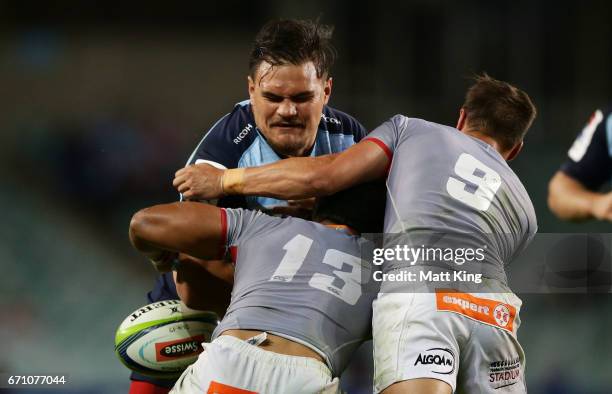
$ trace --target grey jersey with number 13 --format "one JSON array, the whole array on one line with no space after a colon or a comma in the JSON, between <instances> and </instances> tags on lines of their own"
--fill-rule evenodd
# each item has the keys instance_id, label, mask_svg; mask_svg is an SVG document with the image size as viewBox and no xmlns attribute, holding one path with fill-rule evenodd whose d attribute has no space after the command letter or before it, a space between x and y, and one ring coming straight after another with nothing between
<instances>
[{"instance_id":1,"label":"grey jersey with number 13","mask_svg":"<svg viewBox=\"0 0 612 394\"><path fill-rule=\"evenodd\" d=\"M486 260L458 265L449 264L451 268L481 273L487 277L507 282L504 266L527 245L537 230L536 215L531 201L523 185L504 159L493 147L454 128L419 119L396 115L373 131L367 138L381 146L393 160L387 182L389 193L385 215L385 233L418 234L412 238L415 246L425 245L427 239L436 239L426 246L462 248L485 248ZM401 262L382 266L387 271L401 267Z\"/></svg>"},{"instance_id":2,"label":"grey jersey with number 13","mask_svg":"<svg viewBox=\"0 0 612 394\"><path fill-rule=\"evenodd\" d=\"M317 350L325 356L334 376L338 376L345 368L356 348L371 337L371 305L378 288L367 289L362 283L370 278L370 263L360 259L363 241L359 238L320 224L295 218L281 218L269 216L259 212L240 209L225 209L227 228L227 246L234 249L236 265L231 302L224 318L213 334L213 339L227 329L248 329L264 331L287 337Z\"/></svg>"}]
</instances>

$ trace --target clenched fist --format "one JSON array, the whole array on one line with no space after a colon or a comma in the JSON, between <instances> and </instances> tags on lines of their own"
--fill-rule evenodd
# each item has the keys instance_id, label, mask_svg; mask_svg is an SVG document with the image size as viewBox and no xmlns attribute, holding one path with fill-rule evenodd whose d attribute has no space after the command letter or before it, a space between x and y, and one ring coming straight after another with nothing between
<instances>
[{"instance_id":1,"label":"clenched fist","mask_svg":"<svg viewBox=\"0 0 612 394\"><path fill-rule=\"evenodd\" d=\"M594 199L592 206L592 215L597 219L607 221L612 221L612 192L609 192Z\"/></svg>"},{"instance_id":2,"label":"clenched fist","mask_svg":"<svg viewBox=\"0 0 612 394\"><path fill-rule=\"evenodd\" d=\"M191 200L204 200L217 198L223 196L222 179L224 171L216 168L208 164L202 163L187 166L179 170L175 173L175 177L173 181L173 186L183 195L184 199Z\"/></svg>"}]
</instances>

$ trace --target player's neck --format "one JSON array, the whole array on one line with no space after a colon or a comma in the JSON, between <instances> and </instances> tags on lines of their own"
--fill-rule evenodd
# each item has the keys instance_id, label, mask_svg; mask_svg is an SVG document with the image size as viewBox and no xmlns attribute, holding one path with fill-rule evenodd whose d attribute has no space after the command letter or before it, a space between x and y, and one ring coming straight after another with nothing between
<instances>
[{"instance_id":1,"label":"player's neck","mask_svg":"<svg viewBox=\"0 0 612 394\"><path fill-rule=\"evenodd\" d=\"M496 140L489 136L479 131L467 129L463 128L462 132L474 138L476 138L490 145L501 155L505 158L505 153L501 148L500 144Z\"/></svg>"}]
</instances>

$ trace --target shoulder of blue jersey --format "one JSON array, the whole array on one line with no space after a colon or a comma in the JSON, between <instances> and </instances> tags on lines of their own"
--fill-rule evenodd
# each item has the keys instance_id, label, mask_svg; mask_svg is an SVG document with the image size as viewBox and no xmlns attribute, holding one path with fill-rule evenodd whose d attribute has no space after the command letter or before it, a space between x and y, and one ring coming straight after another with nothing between
<instances>
[{"instance_id":1,"label":"shoulder of blue jersey","mask_svg":"<svg viewBox=\"0 0 612 394\"><path fill-rule=\"evenodd\" d=\"M255 122L250 109L250 104L248 100L235 104L231 113L228 114L219 125L211 130L214 134L212 137L221 138L226 142L238 145L244 142L248 145L256 136L255 128L256 128Z\"/></svg>"},{"instance_id":2,"label":"shoulder of blue jersey","mask_svg":"<svg viewBox=\"0 0 612 394\"><path fill-rule=\"evenodd\" d=\"M209 136L214 139L222 138L226 142L230 142L236 145L242 144L249 145L256 138L257 134L255 131L256 127L255 121L250 108L250 102L246 100L235 105L231 113L230 113L210 130L214 135ZM328 106L324 106L319 127L331 133L340 133L350 135L358 135L365 129L355 118L341 111Z\"/></svg>"},{"instance_id":3,"label":"shoulder of blue jersey","mask_svg":"<svg viewBox=\"0 0 612 394\"><path fill-rule=\"evenodd\" d=\"M206 133L190 157L188 163L191 164L203 160L218 163L228 168L232 168L236 166L237 162L244 151L256 139L255 123L250 110L250 106L248 101L237 103L231 112L227 114L214 124Z\"/></svg>"},{"instance_id":4,"label":"shoulder of blue jersey","mask_svg":"<svg viewBox=\"0 0 612 394\"><path fill-rule=\"evenodd\" d=\"M190 158L188 163L194 163L200 160L216 162L228 168L235 167L243 154L259 136L251 109L250 102L246 100L236 104L232 111L219 120L205 135ZM353 117L343 112L328 106L324 106L318 131L324 131L330 134L340 134L354 136L354 141L358 143L367 133L366 129Z\"/></svg>"},{"instance_id":5,"label":"shoulder of blue jersey","mask_svg":"<svg viewBox=\"0 0 612 394\"><path fill-rule=\"evenodd\" d=\"M359 136L368 132L363 125L352 116L344 112L326 105L323 109L320 126L318 127L332 133L342 133L342 134Z\"/></svg>"}]
</instances>

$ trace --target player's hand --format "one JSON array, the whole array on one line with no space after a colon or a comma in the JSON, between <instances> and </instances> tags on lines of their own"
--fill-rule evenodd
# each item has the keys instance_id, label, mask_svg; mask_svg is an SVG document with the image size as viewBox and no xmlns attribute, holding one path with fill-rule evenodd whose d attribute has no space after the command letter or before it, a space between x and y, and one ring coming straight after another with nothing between
<instances>
[{"instance_id":1,"label":"player's hand","mask_svg":"<svg viewBox=\"0 0 612 394\"><path fill-rule=\"evenodd\" d=\"M612 192L608 192L599 196L594 199L592 207L592 213L594 217L600 220L608 221L612 221Z\"/></svg>"},{"instance_id":2,"label":"player's hand","mask_svg":"<svg viewBox=\"0 0 612 394\"><path fill-rule=\"evenodd\" d=\"M167 251L163 251L155 256L149 256L149 259L156 271L160 273L164 273L172 271L172 270L175 265L178 254L174 252Z\"/></svg>"},{"instance_id":3,"label":"player's hand","mask_svg":"<svg viewBox=\"0 0 612 394\"><path fill-rule=\"evenodd\" d=\"M175 173L175 177L173 181L173 186L182 194L184 199L191 200L202 200L218 198L223 195L222 184L222 178L224 171L216 168L208 164L202 163L187 166L179 170Z\"/></svg>"}]
</instances>

